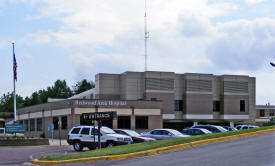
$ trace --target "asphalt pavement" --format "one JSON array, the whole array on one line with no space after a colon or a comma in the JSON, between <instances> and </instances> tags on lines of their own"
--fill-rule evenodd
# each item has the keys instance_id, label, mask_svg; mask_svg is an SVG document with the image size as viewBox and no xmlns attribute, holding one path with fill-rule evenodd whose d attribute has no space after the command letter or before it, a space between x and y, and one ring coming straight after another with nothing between
<instances>
[{"instance_id":1,"label":"asphalt pavement","mask_svg":"<svg viewBox=\"0 0 275 166\"><path fill-rule=\"evenodd\" d=\"M10 166L33 165L31 162L33 159L45 156L52 156L60 154L63 154L74 153L72 146L23 146L17 147L0 147L0 166Z\"/></svg>"},{"instance_id":2,"label":"asphalt pavement","mask_svg":"<svg viewBox=\"0 0 275 166\"><path fill-rule=\"evenodd\" d=\"M63 166L136 166L140 165L153 166L225 166L275 166L275 132L271 133L248 137L240 139L200 146L173 152L156 155L123 160L111 161L105 161L89 162L66 164ZM31 165L31 160L39 157L70 153L75 153L72 146L62 145L64 146L57 146L58 142L56 140L54 146L43 146L21 147L0 147L0 166L8 166Z\"/></svg>"},{"instance_id":3,"label":"asphalt pavement","mask_svg":"<svg viewBox=\"0 0 275 166\"><path fill-rule=\"evenodd\" d=\"M110 161L106 161L88 162L80 163L66 164L63 166L141 166L184 166L249 166L275 166L275 132L254 136L233 140L195 147L174 152L167 153L151 156L142 157L124 160Z\"/></svg>"}]
</instances>

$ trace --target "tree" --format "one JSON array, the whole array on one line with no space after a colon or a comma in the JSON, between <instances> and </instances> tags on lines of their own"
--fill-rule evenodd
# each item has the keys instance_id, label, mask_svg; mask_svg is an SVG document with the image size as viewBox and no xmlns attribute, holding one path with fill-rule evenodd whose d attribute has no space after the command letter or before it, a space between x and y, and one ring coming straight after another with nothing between
<instances>
[{"instance_id":1,"label":"tree","mask_svg":"<svg viewBox=\"0 0 275 166\"><path fill-rule=\"evenodd\" d=\"M268 123L268 125L273 126L271 125L275 125L275 117L274 117L270 118L270 119Z\"/></svg>"},{"instance_id":2,"label":"tree","mask_svg":"<svg viewBox=\"0 0 275 166\"><path fill-rule=\"evenodd\" d=\"M16 95L16 100L17 108L20 108L24 106L28 106L45 103L47 102L48 98L67 98L72 97L73 93L69 86L67 86L67 84L65 80L58 80L56 81L55 81L54 85L50 87L50 86L45 90L41 90L31 93L33 94L29 97L25 97L25 99L18 95ZM0 99L0 112L13 112L13 106L14 108L13 101L13 93L7 93L9 94L4 94ZM94 86L92 82L90 83L85 80L85 81L80 82L78 85L78 91L85 90L92 85Z\"/></svg>"},{"instance_id":3,"label":"tree","mask_svg":"<svg viewBox=\"0 0 275 166\"><path fill-rule=\"evenodd\" d=\"M73 94L71 89L67 85L65 80L61 81L62 80L57 80L54 84L54 86L50 87L47 88L48 97L53 98L67 98L72 96Z\"/></svg>"},{"instance_id":4,"label":"tree","mask_svg":"<svg viewBox=\"0 0 275 166\"><path fill-rule=\"evenodd\" d=\"M73 87L74 94L78 94L93 88L95 87L95 84L92 82L93 81L89 82L85 79L79 82L74 86Z\"/></svg>"},{"instance_id":5,"label":"tree","mask_svg":"<svg viewBox=\"0 0 275 166\"><path fill-rule=\"evenodd\" d=\"M0 112L13 112L14 110L14 94L12 93L6 93L8 94L4 94L0 99ZM24 101L22 97L18 95L16 95L16 107L19 108L23 107L24 105Z\"/></svg>"},{"instance_id":6,"label":"tree","mask_svg":"<svg viewBox=\"0 0 275 166\"><path fill-rule=\"evenodd\" d=\"M55 81L54 85L50 87L49 85L45 91L45 89L34 92L30 97L26 97L24 101L24 106L28 106L45 103L47 102L48 98L67 98L72 96L72 90L67 85L65 80L61 81L62 80L58 80L56 81Z\"/></svg>"}]
</instances>

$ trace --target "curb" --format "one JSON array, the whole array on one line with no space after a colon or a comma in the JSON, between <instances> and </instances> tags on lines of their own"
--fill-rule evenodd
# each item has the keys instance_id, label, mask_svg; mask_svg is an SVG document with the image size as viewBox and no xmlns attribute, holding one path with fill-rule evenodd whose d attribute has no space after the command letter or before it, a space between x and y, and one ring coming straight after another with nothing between
<instances>
[{"instance_id":1,"label":"curb","mask_svg":"<svg viewBox=\"0 0 275 166\"><path fill-rule=\"evenodd\" d=\"M236 139L242 138L250 136L262 134L271 132L275 132L275 129L266 129L268 130L263 130L247 133L229 136L216 138L209 139L196 141L188 143L159 148L145 151L132 153L119 155L106 156L92 157L76 159L67 160L55 161L43 161L36 159L32 161L33 164L46 165L54 165L71 163L80 162L89 162L101 160L119 160L137 157L149 156L168 152L185 149L198 146L217 142L221 142Z\"/></svg>"}]
</instances>

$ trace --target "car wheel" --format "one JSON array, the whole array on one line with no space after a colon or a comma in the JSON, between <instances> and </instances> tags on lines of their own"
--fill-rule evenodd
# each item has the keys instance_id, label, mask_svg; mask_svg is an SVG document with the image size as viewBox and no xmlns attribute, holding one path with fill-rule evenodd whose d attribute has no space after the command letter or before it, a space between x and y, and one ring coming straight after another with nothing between
<instances>
[{"instance_id":1,"label":"car wheel","mask_svg":"<svg viewBox=\"0 0 275 166\"><path fill-rule=\"evenodd\" d=\"M112 141L108 142L106 147L111 147L115 146L114 142L110 142Z\"/></svg>"},{"instance_id":2,"label":"car wheel","mask_svg":"<svg viewBox=\"0 0 275 166\"><path fill-rule=\"evenodd\" d=\"M78 141L74 143L74 150L77 151L82 151L83 147L81 143L81 142Z\"/></svg>"}]
</instances>

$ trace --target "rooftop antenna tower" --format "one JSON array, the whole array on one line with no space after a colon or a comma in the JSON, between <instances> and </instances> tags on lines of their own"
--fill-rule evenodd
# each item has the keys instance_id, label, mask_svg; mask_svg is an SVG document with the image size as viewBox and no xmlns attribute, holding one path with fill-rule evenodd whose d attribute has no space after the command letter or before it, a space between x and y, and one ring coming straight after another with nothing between
<instances>
[{"instance_id":1,"label":"rooftop antenna tower","mask_svg":"<svg viewBox=\"0 0 275 166\"><path fill-rule=\"evenodd\" d=\"M146 6L147 8L146 3L147 1L145 0L145 7L144 22L144 43L145 41L144 45L145 43L144 48L145 62L145 71L147 71L147 41L149 37L149 33L147 29L147 16L146 9L147 11Z\"/></svg>"}]
</instances>

